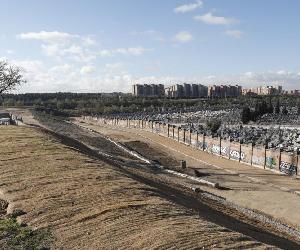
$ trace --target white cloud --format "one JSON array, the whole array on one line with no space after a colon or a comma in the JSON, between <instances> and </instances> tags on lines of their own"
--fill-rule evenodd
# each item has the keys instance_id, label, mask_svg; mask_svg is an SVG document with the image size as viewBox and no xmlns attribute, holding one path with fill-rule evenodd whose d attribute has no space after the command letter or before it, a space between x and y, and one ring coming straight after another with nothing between
<instances>
[{"instance_id":1,"label":"white cloud","mask_svg":"<svg viewBox=\"0 0 300 250\"><path fill-rule=\"evenodd\" d=\"M174 9L174 12L177 13L185 13L193 11L201 7L202 7L203 3L201 0L198 0L194 3L192 3L179 6Z\"/></svg>"},{"instance_id":2,"label":"white cloud","mask_svg":"<svg viewBox=\"0 0 300 250\"><path fill-rule=\"evenodd\" d=\"M183 43L185 43L189 42L193 40L193 37L191 33L187 31L182 31L178 32L174 37L173 40L176 42Z\"/></svg>"},{"instance_id":3,"label":"white cloud","mask_svg":"<svg viewBox=\"0 0 300 250\"><path fill-rule=\"evenodd\" d=\"M95 67L91 65L86 65L82 67L80 71L82 75L83 74L90 74L95 72Z\"/></svg>"},{"instance_id":4,"label":"white cloud","mask_svg":"<svg viewBox=\"0 0 300 250\"><path fill-rule=\"evenodd\" d=\"M89 36L81 38L83 46L84 46L88 47L97 45L97 43L95 39L91 36Z\"/></svg>"},{"instance_id":5,"label":"white cloud","mask_svg":"<svg viewBox=\"0 0 300 250\"><path fill-rule=\"evenodd\" d=\"M44 54L49 57L52 57L60 61L64 60L69 59L73 60L77 62L81 62L85 63L96 59L96 55L91 51L89 49L85 49L82 45L72 44L68 46L59 44L57 43L49 44L42 44L41 47Z\"/></svg>"},{"instance_id":6,"label":"white cloud","mask_svg":"<svg viewBox=\"0 0 300 250\"><path fill-rule=\"evenodd\" d=\"M105 64L105 67L108 69L118 69L122 67L122 63L118 62L119 63L109 63Z\"/></svg>"},{"instance_id":7,"label":"white cloud","mask_svg":"<svg viewBox=\"0 0 300 250\"><path fill-rule=\"evenodd\" d=\"M41 31L39 32L34 32L22 33L17 36L19 38L25 40L37 40L41 41L45 43L61 43L66 42L75 37L77 37L77 35L75 35L63 32L54 31L50 32L45 31Z\"/></svg>"},{"instance_id":8,"label":"white cloud","mask_svg":"<svg viewBox=\"0 0 300 250\"><path fill-rule=\"evenodd\" d=\"M217 25L229 25L238 22L238 20L231 18L224 17L220 16L215 16L210 12L200 16L195 16L194 18L196 21L200 21L206 23L206 24Z\"/></svg>"},{"instance_id":9,"label":"white cloud","mask_svg":"<svg viewBox=\"0 0 300 250\"><path fill-rule=\"evenodd\" d=\"M126 48L107 49L103 48L100 49L100 47L97 43L94 36L92 35L85 36L72 34L63 32L54 31L50 32L42 31L40 32L33 32L23 33L16 36L21 39L34 40L42 41L41 48L43 54L54 59L58 62L62 63L68 61L74 61L80 63L88 64L92 61L94 61L99 57L108 57L120 55L133 56L140 56L147 52L152 50L151 49L147 49L141 46Z\"/></svg>"},{"instance_id":10,"label":"white cloud","mask_svg":"<svg viewBox=\"0 0 300 250\"><path fill-rule=\"evenodd\" d=\"M42 44L41 47L44 54L51 57L55 57L59 56L61 49L59 45L60 44Z\"/></svg>"},{"instance_id":11,"label":"white cloud","mask_svg":"<svg viewBox=\"0 0 300 250\"><path fill-rule=\"evenodd\" d=\"M25 78L29 81L18 89L18 93L31 92L108 92L116 92L120 91L127 92L131 92L131 85L137 83L161 83L167 85L186 82L207 84L239 84L247 87L263 85L272 85L281 84L286 89L299 89L300 76L299 72L284 70L263 72L257 73L253 72L249 72L233 75L216 75L192 77L150 76L141 77L133 75L129 72L121 69L120 63L112 64L107 64L99 70L95 71L94 65L88 64L82 67L66 63L48 67L43 62L36 60L25 60L23 61L12 61L11 63L21 66L25 69Z\"/></svg>"},{"instance_id":12,"label":"white cloud","mask_svg":"<svg viewBox=\"0 0 300 250\"><path fill-rule=\"evenodd\" d=\"M238 39L242 38L243 34L245 33L239 30L228 30L224 32L226 33L225 34L236 39Z\"/></svg>"},{"instance_id":13,"label":"white cloud","mask_svg":"<svg viewBox=\"0 0 300 250\"><path fill-rule=\"evenodd\" d=\"M101 50L96 54L102 57L109 57L117 55L125 55L140 56L147 52L153 50L151 49L147 49L143 47L139 46L138 47L124 48L120 48L108 50L107 49Z\"/></svg>"}]
</instances>

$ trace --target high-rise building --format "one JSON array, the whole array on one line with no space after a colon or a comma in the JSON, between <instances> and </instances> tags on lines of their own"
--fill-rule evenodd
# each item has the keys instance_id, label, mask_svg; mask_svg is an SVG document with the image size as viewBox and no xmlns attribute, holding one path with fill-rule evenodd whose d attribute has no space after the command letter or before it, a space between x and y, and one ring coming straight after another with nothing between
<instances>
[{"instance_id":1,"label":"high-rise building","mask_svg":"<svg viewBox=\"0 0 300 250\"><path fill-rule=\"evenodd\" d=\"M173 85L166 88L165 89L165 95L170 98L192 98L207 97L207 86L206 86L199 84L188 84L186 83L182 85L178 84Z\"/></svg>"},{"instance_id":2,"label":"high-rise building","mask_svg":"<svg viewBox=\"0 0 300 250\"><path fill-rule=\"evenodd\" d=\"M198 95L200 98L204 98L208 96L208 87L204 85L199 84L198 87Z\"/></svg>"},{"instance_id":3,"label":"high-rise building","mask_svg":"<svg viewBox=\"0 0 300 250\"><path fill-rule=\"evenodd\" d=\"M146 84L142 85L140 84L135 84L137 85L133 85L133 89L132 93L134 96L147 97L160 97L164 96L164 85L160 84Z\"/></svg>"},{"instance_id":4,"label":"high-rise building","mask_svg":"<svg viewBox=\"0 0 300 250\"><path fill-rule=\"evenodd\" d=\"M241 95L242 91L242 87L238 85L232 86L234 85L210 85L208 88L208 97L212 98L216 98L233 97L237 97Z\"/></svg>"},{"instance_id":5,"label":"high-rise building","mask_svg":"<svg viewBox=\"0 0 300 250\"><path fill-rule=\"evenodd\" d=\"M282 86L258 86L260 87L255 87L247 89L244 89L243 92L244 95L252 95L250 94L259 95L279 95L283 93L283 91Z\"/></svg>"},{"instance_id":6,"label":"high-rise building","mask_svg":"<svg viewBox=\"0 0 300 250\"><path fill-rule=\"evenodd\" d=\"M180 98L184 97L184 89L182 85L176 84L171 86L170 86L166 88L165 89L165 95L170 98Z\"/></svg>"}]
</instances>

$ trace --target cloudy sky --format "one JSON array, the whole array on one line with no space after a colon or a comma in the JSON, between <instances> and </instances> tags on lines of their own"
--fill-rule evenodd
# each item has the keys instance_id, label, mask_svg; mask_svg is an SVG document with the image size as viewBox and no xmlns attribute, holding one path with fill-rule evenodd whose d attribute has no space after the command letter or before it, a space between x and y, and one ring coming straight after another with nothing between
<instances>
[{"instance_id":1,"label":"cloudy sky","mask_svg":"<svg viewBox=\"0 0 300 250\"><path fill-rule=\"evenodd\" d=\"M183 82L240 84L244 86L250 86L262 84L282 84L288 89L300 88L300 43L299 14L300 4L299 0L173 0L50 0L46 1L36 0L1 0L0 29L0 58L23 67L28 81L18 92L103 92L122 91L129 92L133 83L159 83L170 84Z\"/></svg>"}]
</instances>

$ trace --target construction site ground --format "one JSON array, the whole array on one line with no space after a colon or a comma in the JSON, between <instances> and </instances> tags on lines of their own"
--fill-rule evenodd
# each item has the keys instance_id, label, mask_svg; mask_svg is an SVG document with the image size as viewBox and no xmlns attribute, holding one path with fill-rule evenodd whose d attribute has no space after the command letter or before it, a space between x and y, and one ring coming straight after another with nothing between
<instances>
[{"instance_id":1,"label":"construction site ground","mask_svg":"<svg viewBox=\"0 0 300 250\"><path fill-rule=\"evenodd\" d=\"M84 122L82 119L78 124L95 130L107 136L125 144L133 145L133 148L141 154L154 160L158 160L164 165L170 166L179 165L179 160L186 160L188 168L193 169L197 169L199 173L203 178L220 184L226 190L220 190L207 187L207 190L217 195L221 196L234 203L239 205L263 212L288 223L299 229L300 229L300 180L295 178L283 175L223 158L193 148L173 140L148 131L132 128L121 128L98 124L94 122Z\"/></svg>"},{"instance_id":2,"label":"construction site ground","mask_svg":"<svg viewBox=\"0 0 300 250\"><path fill-rule=\"evenodd\" d=\"M106 135L118 141L130 149L134 150L148 158L158 161L164 165L180 171L179 160L184 159L173 150L193 149L177 142L168 141L174 145L174 149L167 148L168 144L156 142L138 130L124 130L84 123L75 124L54 117L41 114L35 117L28 111L20 110L26 124L31 124L37 127L17 126L1 127L0 134L0 199L7 201L9 205L7 210L8 214L16 210L23 211L17 220L33 228L47 228L54 234L53 249L213 249L272 249L278 247L284 249L299 249L300 238L297 229L289 228L271 218L271 222L262 214L257 216L251 212L244 211L245 204L237 199L231 199L235 202L229 204L231 192L236 192L240 195L245 194L250 187L255 187L253 192L261 190L276 194L268 185L263 189L261 184L246 183L236 174L201 163L193 156L184 155L189 162L187 172L193 175L197 169L197 175L214 182L218 181L225 188L221 190L199 185L200 193L195 193L190 188L198 185L196 182L166 173L130 155L102 136ZM299 227L285 218L280 218L283 223ZM79 126L93 128L101 133L92 132ZM288 195L298 196L290 192L284 192ZM157 140L164 139L159 136Z\"/></svg>"},{"instance_id":3,"label":"construction site ground","mask_svg":"<svg viewBox=\"0 0 300 250\"><path fill-rule=\"evenodd\" d=\"M36 128L8 126L1 127L0 138L0 167L1 199L9 202L8 213L17 210L22 211L23 215L18 217L19 222L26 223L32 228L48 228L54 236L52 249L212 249L247 249L251 248L260 249L275 249L270 246L245 235L212 222L214 220L221 224L223 216L217 214L212 210L199 203L193 204L193 199L188 200L183 194L174 195L174 190L166 187L162 184L156 187L143 183L128 172L123 171L110 164L87 156L63 144L54 137ZM196 206L203 211L198 214L183 206L187 202L191 205ZM235 223L237 231L241 225L238 222ZM287 245L291 249L295 248L295 244ZM268 239L268 233L263 236Z\"/></svg>"}]
</instances>

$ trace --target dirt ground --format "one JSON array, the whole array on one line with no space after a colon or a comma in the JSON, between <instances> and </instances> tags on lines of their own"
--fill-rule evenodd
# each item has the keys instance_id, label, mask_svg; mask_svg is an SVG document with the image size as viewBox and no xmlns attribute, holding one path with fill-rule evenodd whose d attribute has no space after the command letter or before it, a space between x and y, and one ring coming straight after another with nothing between
<instances>
[{"instance_id":1,"label":"dirt ground","mask_svg":"<svg viewBox=\"0 0 300 250\"><path fill-rule=\"evenodd\" d=\"M294 179L290 177L277 174L272 172L236 162L219 157L194 149L183 144L150 132L134 129L123 128L119 129L88 122L84 125L121 142L139 141L144 144L148 144L149 147L164 155L166 155L174 162L178 162L183 159L187 161L188 167L197 169L208 180L220 183L220 185L227 188L229 190L219 190L207 188L207 190L225 198L233 203L268 214L300 229L300 196L293 192L300 191L300 180ZM143 155L144 146L137 151Z\"/></svg>"},{"instance_id":2,"label":"dirt ground","mask_svg":"<svg viewBox=\"0 0 300 250\"><path fill-rule=\"evenodd\" d=\"M109 164L90 158L60 143L50 135L42 133L37 129L22 127L5 126L0 128L0 198L9 201L8 213L18 208L27 213L18 218L33 228L49 228L53 233L55 237L53 248L58 249L209 249L242 249L246 248L265 249L269 247L240 233L235 232L211 222L163 197L157 189L142 183L121 172Z\"/></svg>"}]
</instances>

